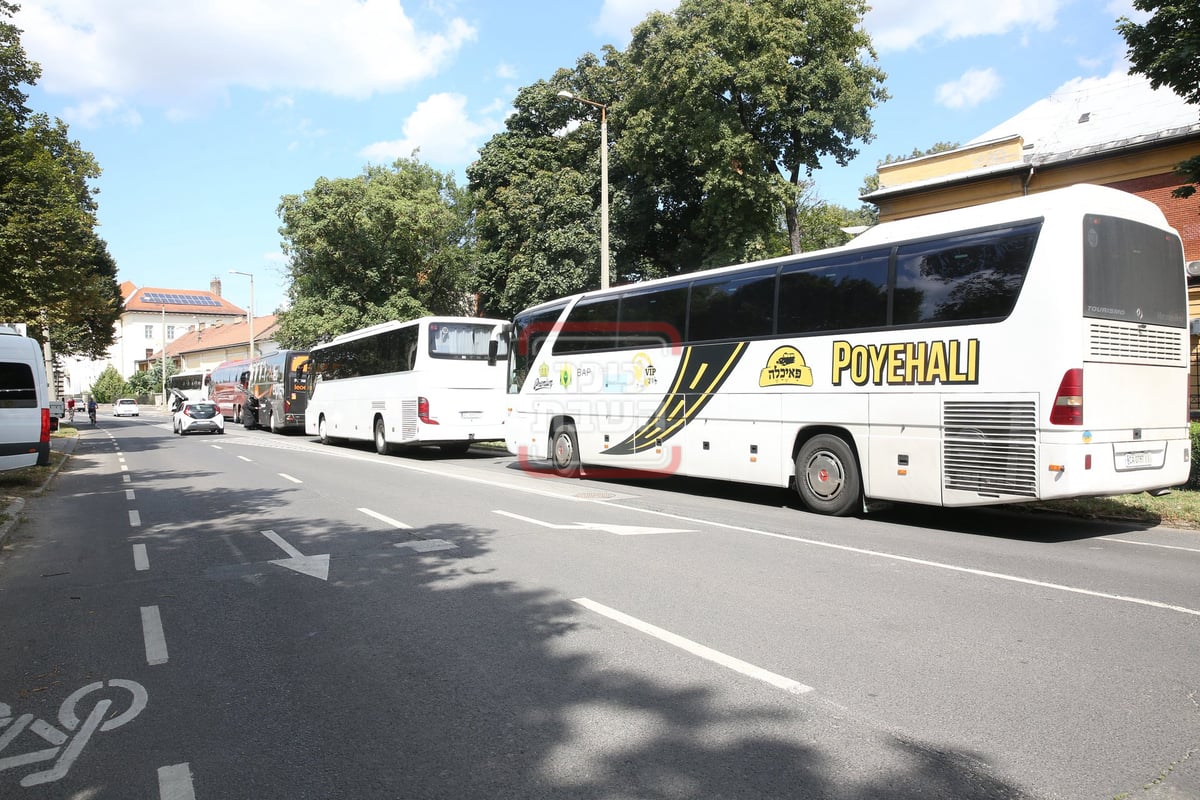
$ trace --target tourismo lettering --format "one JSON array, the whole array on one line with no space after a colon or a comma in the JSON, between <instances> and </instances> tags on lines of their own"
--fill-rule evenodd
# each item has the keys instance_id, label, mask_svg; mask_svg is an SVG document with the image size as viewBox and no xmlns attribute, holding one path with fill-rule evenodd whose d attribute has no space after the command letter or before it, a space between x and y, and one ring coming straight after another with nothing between
<instances>
[{"instance_id":1,"label":"tourismo lettering","mask_svg":"<svg viewBox=\"0 0 1200 800\"><path fill-rule=\"evenodd\" d=\"M871 345L853 345L846 341L833 341L832 352L832 385L841 385L846 377L855 385L889 385L978 384L979 340L970 339L963 342L958 340L923 342L906 342Z\"/></svg>"}]
</instances>

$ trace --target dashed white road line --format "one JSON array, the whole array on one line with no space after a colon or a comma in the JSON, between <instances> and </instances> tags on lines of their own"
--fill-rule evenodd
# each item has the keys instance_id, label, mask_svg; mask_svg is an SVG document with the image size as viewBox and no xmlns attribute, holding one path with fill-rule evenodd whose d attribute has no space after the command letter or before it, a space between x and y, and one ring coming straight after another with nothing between
<instances>
[{"instance_id":1,"label":"dashed white road line","mask_svg":"<svg viewBox=\"0 0 1200 800\"><path fill-rule=\"evenodd\" d=\"M703 645L586 598L575 598L573 602L615 621L665 642L694 655L739 673L794 694L802 694L814 691L812 687L715 650Z\"/></svg>"},{"instance_id":2,"label":"dashed white road line","mask_svg":"<svg viewBox=\"0 0 1200 800\"><path fill-rule=\"evenodd\" d=\"M293 483L300 484L304 482L299 479L285 473L278 473L279 476Z\"/></svg>"},{"instance_id":3,"label":"dashed white road line","mask_svg":"<svg viewBox=\"0 0 1200 800\"><path fill-rule=\"evenodd\" d=\"M129 510L128 514L129 516L129 522L131 527L141 527L140 513L136 510Z\"/></svg>"},{"instance_id":4,"label":"dashed white road line","mask_svg":"<svg viewBox=\"0 0 1200 800\"><path fill-rule=\"evenodd\" d=\"M357 508L357 510L380 521L399 529L412 529L412 526L379 513L367 508Z\"/></svg>"},{"instance_id":5,"label":"dashed white road line","mask_svg":"<svg viewBox=\"0 0 1200 800\"><path fill-rule=\"evenodd\" d=\"M151 665L158 665L168 662L167 649L158 605L157 606L140 607L147 663Z\"/></svg>"},{"instance_id":6,"label":"dashed white road line","mask_svg":"<svg viewBox=\"0 0 1200 800\"><path fill-rule=\"evenodd\" d=\"M138 571L145 571L149 569L149 564L146 544L133 544L133 553L135 568Z\"/></svg>"},{"instance_id":7,"label":"dashed white road line","mask_svg":"<svg viewBox=\"0 0 1200 800\"><path fill-rule=\"evenodd\" d=\"M251 459L241 455L237 456L237 458L241 460L246 462L253 463Z\"/></svg>"},{"instance_id":8,"label":"dashed white road line","mask_svg":"<svg viewBox=\"0 0 1200 800\"><path fill-rule=\"evenodd\" d=\"M129 501L135 501L135 495L134 490L130 489L125 490L126 498Z\"/></svg>"},{"instance_id":9,"label":"dashed white road line","mask_svg":"<svg viewBox=\"0 0 1200 800\"><path fill-rule=\"evenodd\" d=\"M158 773L160 800L195 800L190 766L187 762L174 765L159 767Z\"/></svg>"}]
</instances>

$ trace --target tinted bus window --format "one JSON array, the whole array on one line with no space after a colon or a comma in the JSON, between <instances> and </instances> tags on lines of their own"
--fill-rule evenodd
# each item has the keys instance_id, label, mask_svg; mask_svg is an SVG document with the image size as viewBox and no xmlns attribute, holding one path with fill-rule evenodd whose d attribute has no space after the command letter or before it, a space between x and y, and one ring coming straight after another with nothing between
<instances>
[{"instance_id":1,"label":"tinted bus window","mask_svg":"<svg viewBox=\"0 0 1200 800\"><path fill-rule=\"evenodd\" d=\"M902 246L897 249L893 323L898 325L927 322L996 319L1007 317L1014 307L1030 263L1041 223L1031 223L1003 229L975 232Z\"/></svg>"},{"instance_id":2,"label":"tinted bus window","mask_svg":"<svg viewBox=\"0 0 1200 800\"><path fill-rule=\"evenodd\" d=\"M774 322L775 268L720 277L692 284L687 339L692 342L719 339L743 339L772 334Z\"/></svg>"},{"instance_id":3,"label":"tinted bus window","mask_svg":"<svg viewBox=\"0 0 1200 800\"><path fill-rule=\"evenodd\" d=\"M556 338L553 351L555 355L616 349L617 345L617 334L619 298L611 297L593 300L585 299L576 304L567 317L562 330Z\"/></svg>"},{"instance_id":4,"label":"tinted bus window","mask_svg":"<svg viewBox=\"0 0 1200 800\"><path fill-rule=\"evenodd\" d=\"M1134 221L1098 215L1088 215L1084 222L1084 313L1086 317L1132 321L1180 327L1187 325L1186 298L1178 289L1184 279L1182 246L1178 237Z\"/></svg>"},{"instance_id":5,"label":"tinted bus window","mask_svg":"<svg viewBox=\"0 0 1200 800\"><path fill-rule=\"evenodd\" d=\"M683 339L687 316L688 286L682 285L677 287L630 293L621 297L618 346L625 348L666 346L680 343Z\"/></svg>"},{"instance_id":6,"label":"tinted bus window","mask_svg":"<svg viewBox=\"0 0 1200 800\"><path fill-rule=\"evenodd\" d=\"M565 304L559 304L549 308L517 316L514 320L512 335L513 346L510 355L510 379L507 389L509 393L519 393L524 383L530 369L563 310Z\"/></svg>"},{"instance_id":7,"label":"tinted bus window","mask_svg":"<svg viewBox=\"0 0 1200 800\"><path fill-rule=\"evenodd\" d=\"M887 323L888 271L890 252L885 250L835 257L814 262L806 261L784 267L779 282L779 335L839 330L882 328Z\"/></svg>"}]
</instances>

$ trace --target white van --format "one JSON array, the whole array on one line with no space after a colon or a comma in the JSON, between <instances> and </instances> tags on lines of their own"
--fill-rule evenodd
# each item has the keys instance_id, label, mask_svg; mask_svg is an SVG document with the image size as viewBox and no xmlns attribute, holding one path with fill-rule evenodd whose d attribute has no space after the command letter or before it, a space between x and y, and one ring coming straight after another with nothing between
<instances>
[{"instance_id":1,"label":"white van","mask_svg":"<svg viewBox=\"0 0 1200 800\"><path fill-rule=\"evenodd\" d=\"M42 352L37 342L22 335L12 328L0 325L0 471L35 465L49 465L50 418L47 383Z\"/></svg>"}]
</instances>

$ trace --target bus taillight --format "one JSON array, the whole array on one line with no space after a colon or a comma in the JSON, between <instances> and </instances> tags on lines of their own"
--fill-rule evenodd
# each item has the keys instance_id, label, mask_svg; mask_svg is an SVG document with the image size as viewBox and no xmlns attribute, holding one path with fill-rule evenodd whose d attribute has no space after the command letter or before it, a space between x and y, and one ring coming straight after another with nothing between
<instances>
[{"instance_id":1,"label":"bus taillight","mask_svg":"<svg viewBox=\"0 0 1200 800\"><path fill-rule=\"evenodd\" d=\"M439 424L438 421L430 418L430 408L428 399L424 397L418 397L418 417L421 422L425 424L435 425Z\"/></svg>"},{"instance_id":2,"label":"bus taillight","mask_svg":"<svg viewBox=\"0 0 1200 800\"><path fill-rule=\"evenodd\" d=\"M1081 368L1074 368L1066 371L1060 383L1049 419L1052 424L1067 425L1082 425L1083 419L1083 381Z\"/></svg>"}]
</instances>

